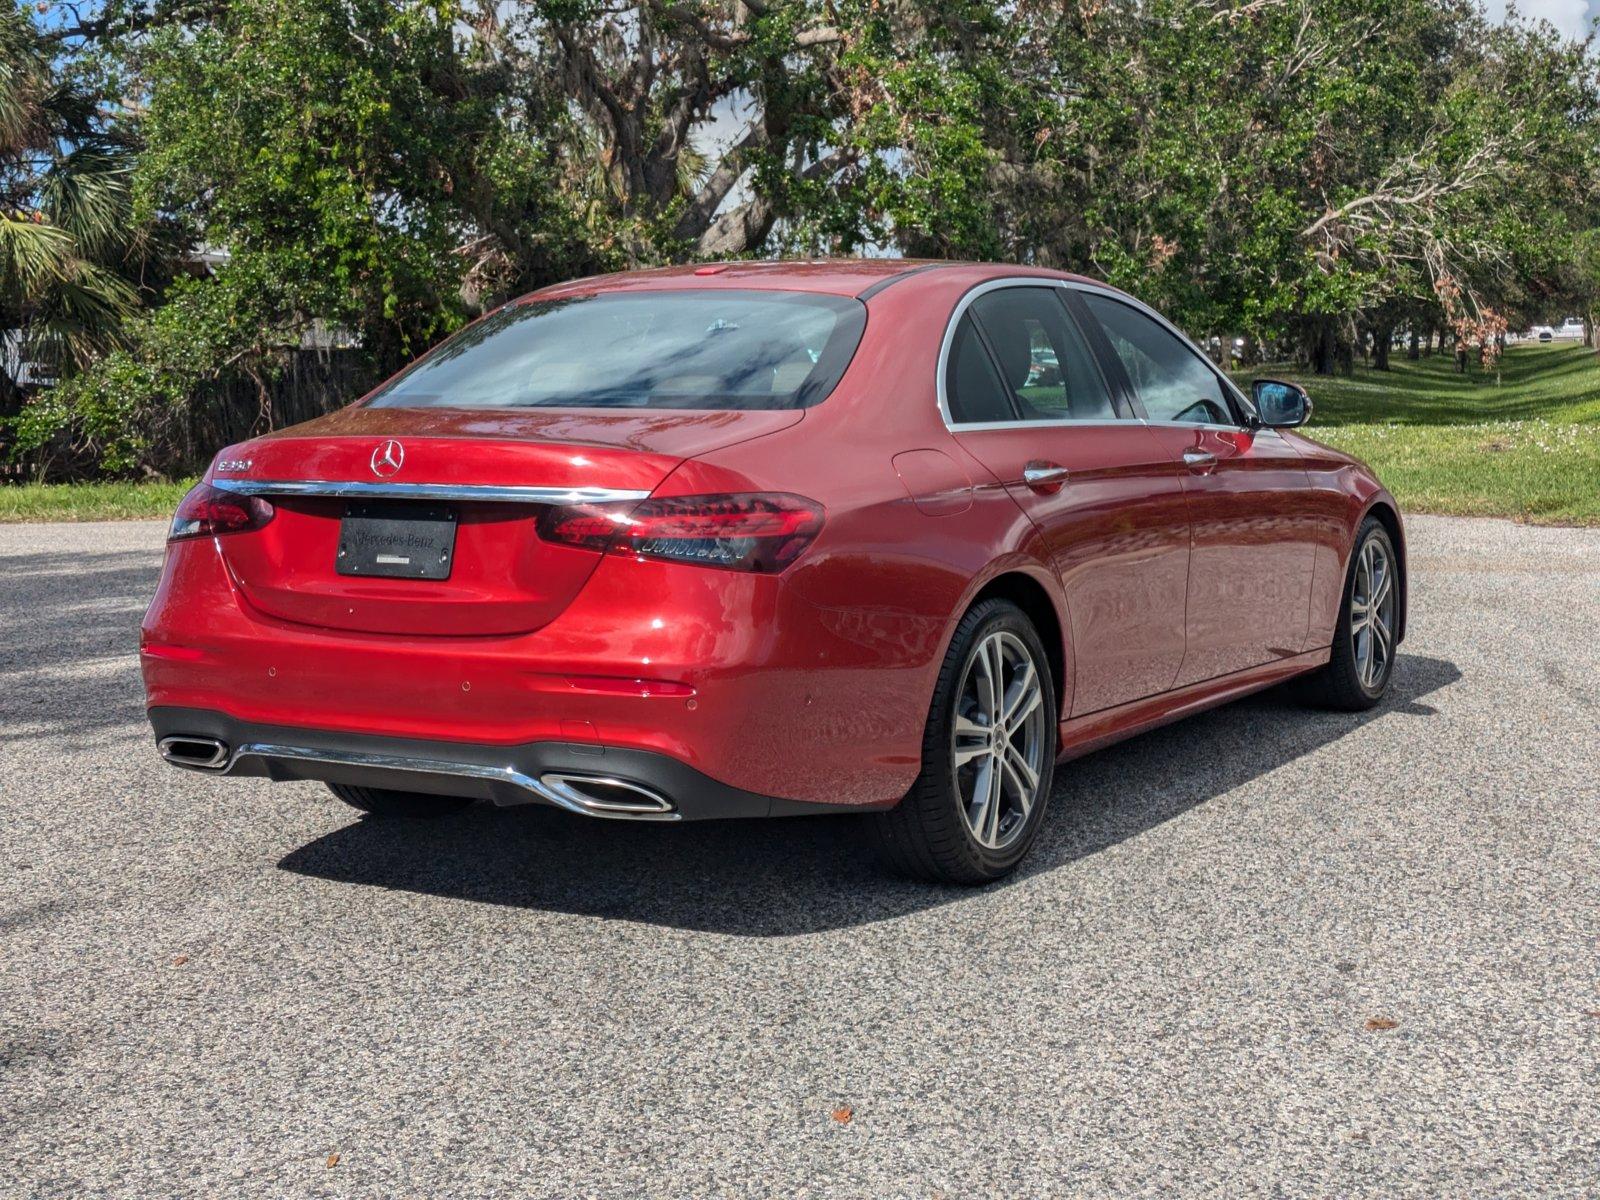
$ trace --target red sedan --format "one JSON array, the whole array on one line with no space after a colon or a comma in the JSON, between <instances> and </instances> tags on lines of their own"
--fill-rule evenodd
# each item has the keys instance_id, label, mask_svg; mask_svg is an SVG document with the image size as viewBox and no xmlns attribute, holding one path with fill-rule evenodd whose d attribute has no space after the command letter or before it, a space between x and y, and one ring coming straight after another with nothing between
<instances>
[{"instance_id":1,"label":"red sedan","mask_svg":"<svg viewBox=\"0 0 1600 1200\"><path fill-rule=\"evenodd\" d=\"M623 274L554 286L497 309L346 410L225 449L179 509L141 643L150 719L168 761L212 774L326 781L340 798L374 815L440 815L477 800L549 804L594 817L657 821L830 812L866 813L891 866L938 881L984 883L1013 869L1040 830L1057 761L1298 675L1321 703L1357 710L1384 696L1405 622L1404 542L1397 504L1362 463L1291 432L1311 411L1299 387L1263 379L1245 397L1174 327L1131 297L1083 278L1010 266L870 261L732 264Z\"/></svg>"}]
</instances>

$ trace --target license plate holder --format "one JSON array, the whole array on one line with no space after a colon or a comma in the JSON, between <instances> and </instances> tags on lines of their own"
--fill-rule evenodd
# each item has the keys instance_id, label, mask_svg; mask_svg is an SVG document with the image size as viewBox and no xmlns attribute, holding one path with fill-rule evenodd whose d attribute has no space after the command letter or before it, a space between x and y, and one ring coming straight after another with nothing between
<instances>
[{"instance_id":1,"label":"license plate holder","mask_svg":"<svg viewBox=\"0 0 1600 1200\"><path fill-rule=\"evenodd\" d=\"M448 507L419 505L406 502L359 502L349 504L341 521L336 562L337 574L351 576L440 580L449 579L453 565L457 522L455 512Z\"/></svg>"}]
</instances>

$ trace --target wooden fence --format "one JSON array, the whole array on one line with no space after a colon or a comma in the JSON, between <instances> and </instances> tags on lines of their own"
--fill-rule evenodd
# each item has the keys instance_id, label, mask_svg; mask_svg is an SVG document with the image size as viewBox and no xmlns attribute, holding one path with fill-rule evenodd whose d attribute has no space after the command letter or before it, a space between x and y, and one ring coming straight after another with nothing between
<instances>
[{"instance_id":1,"label":"wooden fence","mask_svg":"<svg viewBox=\"0 0 1600 1200\"><path fill-rule=\"evenodd\" d=\"M244 373L232 373L202 385L184 410L158 432L144 465L148 471L173 478L202 472L219 449L259 434L303 422L336 410L361 396L381 379L365 354L360 349L308 349L293 351L276 371L258 381ZM99 472L95 455L59 444L42 453L12 461L0 422L0 484L40 479L59 481L94 478ZM15 413L24 396L14 388L0 400L0 419Z\"/></svg>"},{"instance_id":2,"label":"wooden fence","mask_svg":"<svg viewBox=\"0 0 1600 1200\"><path fill-rule=\"evenodd\" d=\"M366 357L360 350L297 350L276 374L263 380L265 397L255 381L246 375L231 375L203 386L189 410L185 424L172 449L174 460L166 473L177 474L201 471L219 448L271 430L284 428L329 413L360 397L380 380Z\"/></svg>"}]
</instances>

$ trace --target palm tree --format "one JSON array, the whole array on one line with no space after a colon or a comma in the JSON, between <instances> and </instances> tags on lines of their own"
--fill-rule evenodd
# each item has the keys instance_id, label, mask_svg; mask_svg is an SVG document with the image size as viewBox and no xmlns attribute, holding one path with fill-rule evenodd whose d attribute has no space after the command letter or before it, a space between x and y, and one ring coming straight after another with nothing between
<instances>
[{"instance_id":1,"label":"palm tree","mask_svg":"<svg viewBox=\"0 0 1600 1200\"><path fill-rule=\"evenodd\" d=\"M130 177L133 150L92 94L57 71L51 50L28 11L11 2L0 8L0 321L5 329L21 331L26 356L65 368L79 366L118 342L123 321L137 305L138 292L127 276L142 255L132 216Z\"/></svg>"}]
</instances>

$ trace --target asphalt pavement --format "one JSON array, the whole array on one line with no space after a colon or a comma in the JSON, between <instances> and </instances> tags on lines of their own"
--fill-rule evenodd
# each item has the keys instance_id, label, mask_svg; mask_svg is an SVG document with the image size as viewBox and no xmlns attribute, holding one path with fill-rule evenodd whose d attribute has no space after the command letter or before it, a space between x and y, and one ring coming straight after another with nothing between
<instances>
[{"instance_id":1,"label":"asphalt pavement","mask_svg":"<svg viewBox=\"0 0 1600 1200\"><path fill-rule=\"evenodd\" d=\"M1414 608L1389 702L1358 717L1309 711L1270 693L1127 742L1062 769L1041 842L1021 876L983 892L933 888L885 877L844 819L664 827L590 821L547 810L479 808L433 825L364 822L317 785L213 780L161 764L144 725L135 653L137 623L160 567L161 525L0 526L0 1197L455 1197L1588 1196L1600 1190L1600 532L1417 518L1410 523Z\"/></svg>"}]
</instances>

